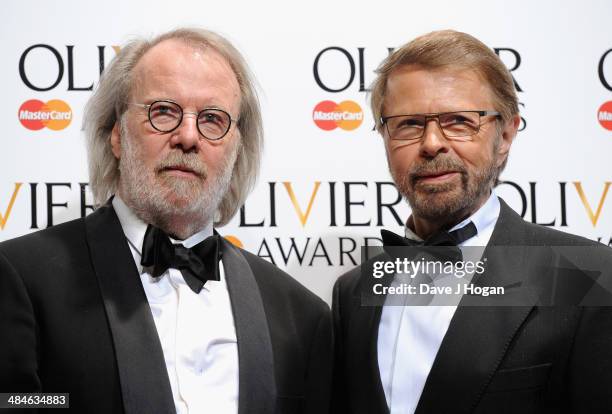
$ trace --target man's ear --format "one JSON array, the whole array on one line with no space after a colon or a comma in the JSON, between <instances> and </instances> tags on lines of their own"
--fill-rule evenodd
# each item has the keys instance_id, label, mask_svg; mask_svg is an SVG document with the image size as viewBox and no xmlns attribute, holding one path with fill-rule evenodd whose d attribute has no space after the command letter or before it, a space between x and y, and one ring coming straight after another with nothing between
<instances>
[{"instance_id":1,"label":"man's ear","mask_svg":"<svg viewBox=\"0 0 612 414\"><path fill-rule=\"evenodd\" d=\"M114 155L118 159L120 159L121 153L121 132L120 121L116 121L111 133L110 144L111 142L111 149Z\"/></svg>"},{"instance_id":2,"label":"man's ear","mask_svg":"<svg viewBox=\"0 0 612 414\"><path fill-rule=\"evenodd\" d=\"M506 161L513 141L516 136L519 127L521 122L521 117L517 114L505 123L501 133L500 144L498 150L498 166L502 165Z\"/></svg>"}]
</instances>

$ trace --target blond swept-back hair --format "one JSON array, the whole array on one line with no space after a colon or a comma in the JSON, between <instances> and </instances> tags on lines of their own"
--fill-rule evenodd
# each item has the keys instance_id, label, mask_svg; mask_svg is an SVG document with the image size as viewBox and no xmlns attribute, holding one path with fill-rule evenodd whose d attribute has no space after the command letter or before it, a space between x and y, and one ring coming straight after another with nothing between
<instances>
[{"instance_id":1,"label":"blond swept-back hair","mask_svg":"<svg viewBox=\"0 0 612 414\"><path fill-rule=\"evenodd\" d=\"M391 73L398 67L412 65L432 70L443 69L468 69L473 70L487 82L492 94L494 109L500 112L504 122L508 121L515 115L519 113L517 96L511 74L496 54L482 42L468 34L451 30L433 31L418 37L396 50L385 59L376 70L377 76L371 87L370 100L371 109L376 123L376 128L382 135L382 126L381 121L388 79Z\"/></svg>"},{"instance_id":2,"label":"blond swept-back hair","mask_svg":"<svg viewBox=\"0 0 612 414\"><path fill-rule=\"evenodd\" d=\"M263 146L263 136L261 112L253 78L245 60L237 49L225 38L213 32L202 29L190 28L179 28L150 39L136 39L125 45L104 71L96 90L85 107L83 128L86 136L90 181L90 185L96 206L100 205L116 192L119 180L119 168L118 161L112 153L110 139L113 128L126 111L135 82L134 75L134 68L145 53L160 42L171 39L181 41L191 46L201 48L210 48L225 58L233 70L238 82L241 94L241 101L238 126L240 137L240 144L228 191L221 200L215 220L215 226L227 224L244 202L257 179Z\"/></svg>"}]
</instances>

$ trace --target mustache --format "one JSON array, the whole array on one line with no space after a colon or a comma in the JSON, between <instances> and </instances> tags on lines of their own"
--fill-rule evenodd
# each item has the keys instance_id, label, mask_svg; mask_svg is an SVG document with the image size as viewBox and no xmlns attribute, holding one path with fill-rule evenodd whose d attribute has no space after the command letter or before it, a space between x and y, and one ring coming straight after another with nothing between
<instances>
[{"instance_id":1,"label":"mustache","mask_svg":"<svg viewBox=\"0 0 612 414\"><path fill-rule=\"evenodd\" d=\"M463 175L467 174L467 171L464 165L461 161L454 158L440 158L439 156L429 160L413 165L408 172L408 176L411 184L415 184L417 180L423 176L434 175L438 175L447 172L457 172Z\"/></svg>"},{"instance_id":2,"label":"mustache","mask_svg":"<svg viewBox=\"0 0 612 414\"><path fill-rule=\"evenodd\" d=\"M164 159L159 162L154 171L158 173L166 169L178 169L190 171L203 178L206 178L208 174L208 168L198 157L195 153L185 153L181 151L175 151L169 153Z\"/></svg>"}]
</instances>

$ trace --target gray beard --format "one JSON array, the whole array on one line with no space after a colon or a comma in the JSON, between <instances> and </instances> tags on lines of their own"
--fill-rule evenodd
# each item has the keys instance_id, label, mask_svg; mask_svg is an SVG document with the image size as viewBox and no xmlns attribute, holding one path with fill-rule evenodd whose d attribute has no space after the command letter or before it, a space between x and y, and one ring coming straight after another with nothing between
<instances>
[{"instance_id":1,"label":"gray beard","mask_svg":"<svg viewBox=\"0 0 612 414\"><path fill-rule=\"evenodd\" d=\"M208 169L195 152L185 152L179 149L171 151L152 171L145 167L141 148L122 121L121 126L121 157L119 161L120 176L119 181L119 193L123 200L140 219L161 229L179 239L185 239L201 230L213 220L219 205L229 187L235 162L240 145L238 139L228 153L214 182L210 181ZM163 171L164 167L177 164L188 167L199 175L197 181L168 175Z\"/></svg>"}]
</instances>

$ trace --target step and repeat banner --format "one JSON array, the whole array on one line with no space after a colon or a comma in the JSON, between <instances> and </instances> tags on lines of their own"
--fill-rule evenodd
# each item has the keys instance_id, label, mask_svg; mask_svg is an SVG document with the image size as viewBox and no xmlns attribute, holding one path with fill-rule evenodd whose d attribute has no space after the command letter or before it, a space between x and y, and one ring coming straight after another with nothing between
<instances>
[{"instance_id":1,"label":"step and repeat banner","mask_svg":"<svg viewBox=\"0 0 612 414\"><path fill-rule=\"evenodd\" d=\"M103 3L76 1L4 1L4 22L0 28L3 58L0 67L2 133L0 151L0 240L5 240L92 213L92 199L89 189L84 141L81 128L84 105L97 85L101 72L126 41L136 36L150 36L180 26L195 26L217 31L232 41L245 56L258 81L265 125L265 153L258 185L234 220L220 231L242 247L276 264L329 302L333 283L338 276L360 261L360 247L380 244L380 228L400 232L410 210L390 181L382 140L373 129L374 122L368 108L368 91L378 64L392 49L428 31L450 28L472 34L491 47L508 67L514 78L520 102L522 124L497 193L527 220L612 245L612 72L612 1L519 1L337 2L310 1L299 5L240 1L218 2L200 0L169 2L107 0Z\"/></svg>"}]
</instances>

